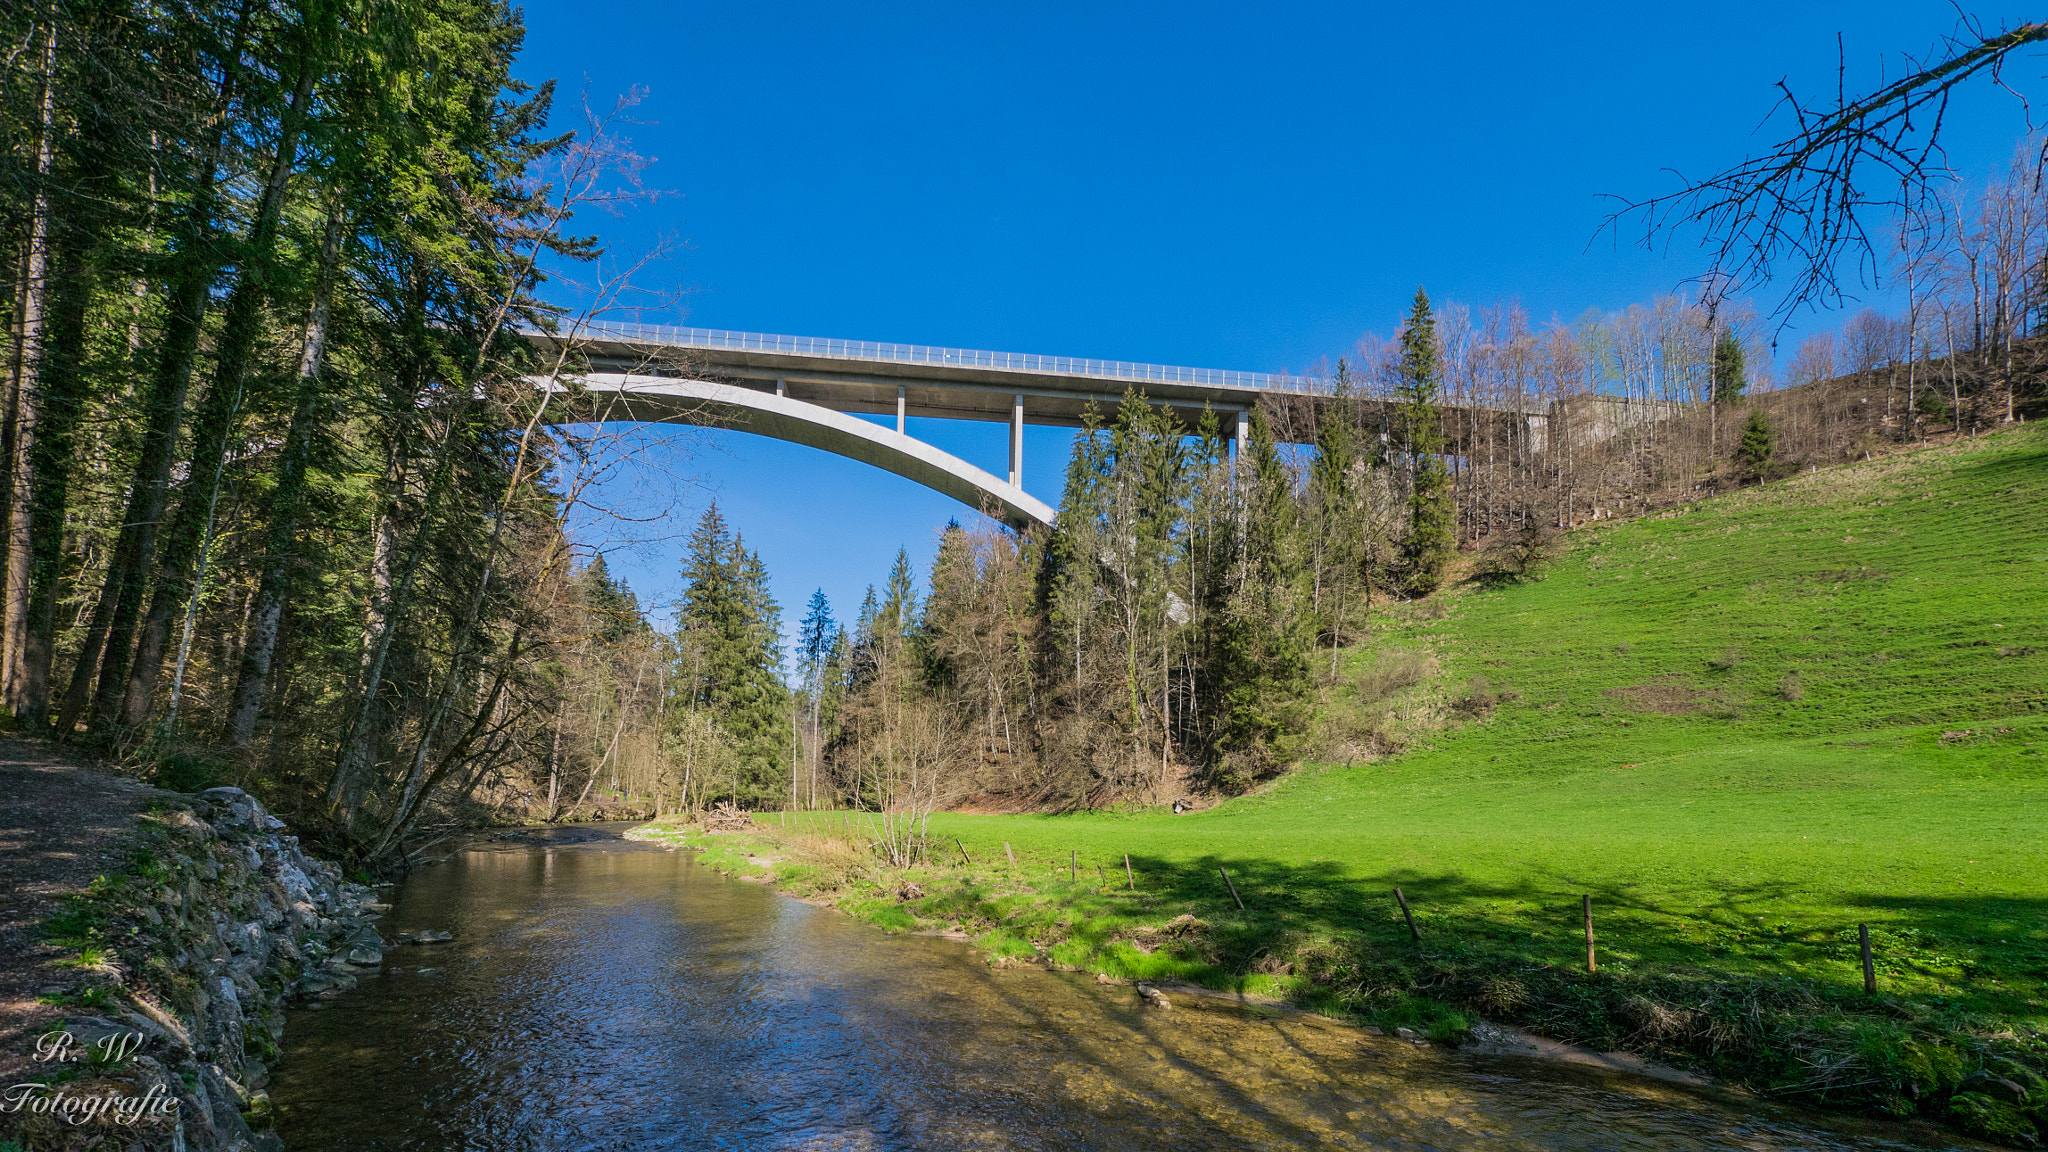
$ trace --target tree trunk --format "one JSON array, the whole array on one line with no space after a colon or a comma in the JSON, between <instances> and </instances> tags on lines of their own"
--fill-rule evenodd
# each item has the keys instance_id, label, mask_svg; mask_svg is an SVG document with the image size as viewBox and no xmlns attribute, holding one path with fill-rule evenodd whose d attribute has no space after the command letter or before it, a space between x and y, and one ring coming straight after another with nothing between
<instances>
[{"instance_id":1,"label":"tree trunk","mask_svg":"<svg viewBox=\"0 0 2048 1152\"><path fill-rule=\"evenodd\" d=\"M39 374L43 388L34 442L28 457L32 482L29 493L28 603L24 621L17 716L26 717L30 731L43 732L50 719L52 662L64 564L64 530L75 451L75 434L87 387L85 377L86 321L94 283L89 251L94 229L89 221L73 219L56 245L53 299Z\"/></svg>"},{"instance_id":2,"label":"tree trunk","mask_svg":"<svg viewBox=\"0 0 2048 1152\"><path fill-rule=\"evenodd\" d=\"M188 483L173 515L160 552L155 590L142 628L121 711L121 723L132 730L147 720L162 667L171 620L194 595L195 567L218 491L230 440L243 407L247 370L263 308L269 301L274 242L312 90L321 71L324 25L303 30L296 86L281 125L279 141L257 216L253 221L235 286L226 305L218 344L214 380L194 421L193 452L188 464Z\"/></svg>"},{"instance_id":3,"label":"tree trunk","mask_svg":"<svg viewBox=\"0 0 2048 1152\"><path fill-rule=\"evenodd\" d=\"M331 214L322 246L321 269L305 330L295 403L269 513L270 522L266 551L252 614L251 636L244 650L230 728L231 746L244 750L252 740L266 692L282 614L300 508L320 400L319 379L325 355L328 319L344 222L342 211Z\"/></svg>"},{"instance_id":4,"label":"tree trunk","mask_svg":"<svg viewBox=\"0 0 2048 1152\"><path fill-rule=\"evenodd\" d=\"M117 722L159 526L165 509L190 380L211 292L220 270L215 231L221 154L227 142L226 127L240 87L242 61L255 0L244 0L232 40L221 55L223 74L217 93L216 127L197 160L197 184L178 225L179 237L166 276L169 304L156 363L143 405L144 426L125 519L95 615L95 633L104 638L90 723L97 729ZM69 712L73 695L82 698L92 671L89 661L80 660L65 704ZM103 614L107 623L102 631L97 625ZM60 732L69 730L60 718Z\"/></svg>"},{"instance_id":5,"label":"tree trunk","mask_svg":"<svg viewBox=\"0 0 2048 1152\"><path fill-rule=\"evenodd\" d=\"M4 633L0 633L0 692L16 715L32 708L23 678L33 560L32 459L37 431L49 282L50 184L54 163L57 12L53 3L45 16L49 23L44 35L36 169L37 182L26 248L13 386L7 399L7 501L4 596ZM30 711L32 726L39 728L45 719L46 699L42 708Z\"/></svg>"}]
</instances>

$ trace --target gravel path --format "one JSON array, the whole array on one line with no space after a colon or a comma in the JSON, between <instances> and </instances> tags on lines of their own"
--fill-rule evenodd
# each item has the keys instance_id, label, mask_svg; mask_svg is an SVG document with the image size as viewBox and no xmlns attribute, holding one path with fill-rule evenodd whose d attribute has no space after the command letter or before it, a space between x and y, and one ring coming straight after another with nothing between
<instances>
[{"instance_id":1,"label":"gravel path","mask_svg":"<svg viewBox=\"0 0 2048 1152\"><path fill-rule=\"evenodd\" d=\"M79 760L41 742L0 735L0 1083L12 1082L13 1074L25 1065L35 1037L63 1016L62 1010L36 1002L39 994L69 989L81 981L70 971L50 965L63 953L42 938L40 922L61 909L65 896L82 891L113 862L109 852L154 797L169 794L127 778L82 767Z\"/></svg>"}]
</instances>

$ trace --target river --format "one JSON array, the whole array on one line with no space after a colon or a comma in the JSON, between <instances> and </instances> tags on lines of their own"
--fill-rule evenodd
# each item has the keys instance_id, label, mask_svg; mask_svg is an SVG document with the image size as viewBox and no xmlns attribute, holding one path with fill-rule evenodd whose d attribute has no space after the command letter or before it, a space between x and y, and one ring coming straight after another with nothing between
<instances>
[{"instance_id":1,"label":"river","mask_svg":"<svg viewBox=\"0 0 2048 1152\"><path fill-rule=\"evenodd\" d=\"M388 950L382 974L289 1019L282 1070L272 1090L288 1146L296 1151L391 1149L563 1152L590 1149L1191 1149L1830 1149L1921 1148L1908 1131L1735 1101L1677 1085L1536 1060L1423 1049L1307 1016L1182 995L1168 1012L1142 1006L1132 989L1034 969L994 969L956 940L887 935L863 924L694 865L690 854L622 840L605 826L549 831L532 843L478 845L414 876L400 889L383 930L449 929L453 942Z\"/></svg>"}]
</instances>

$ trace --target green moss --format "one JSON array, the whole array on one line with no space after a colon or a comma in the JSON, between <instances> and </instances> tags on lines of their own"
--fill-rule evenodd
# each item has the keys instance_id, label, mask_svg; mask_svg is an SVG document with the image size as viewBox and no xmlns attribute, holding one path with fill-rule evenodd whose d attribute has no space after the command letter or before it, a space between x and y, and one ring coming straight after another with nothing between
<instances>
[{"instance_id":1,"label":"green moss","mask_svg":"<svg viewBox=\"0 0 2048 1152\"><path fill-rule=\"evenodd\" d=\"M2013 1106L1976 1092L1965 1092L1952 1097L1946 1104L1946 1119L1955 1127L1973 1136L2004 1142L2033 1145L2037 1142L2038 1131L2034 1123Z\"/></svg>"}]
</instances>

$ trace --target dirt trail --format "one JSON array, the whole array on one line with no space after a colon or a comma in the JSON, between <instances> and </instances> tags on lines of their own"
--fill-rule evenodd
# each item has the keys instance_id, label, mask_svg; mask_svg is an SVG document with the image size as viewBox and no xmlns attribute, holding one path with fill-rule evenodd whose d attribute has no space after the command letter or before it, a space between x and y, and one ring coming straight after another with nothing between
<instances>
[{"instance_id":1,"label":"dirt trail","mask_svg":"<svg viewBox=\"0 0 2048 1152\"><path fill-rule=\"evenodd\" d=\"M61 1009L36 1002L45 992L69 990L82 982L80 975L50 964L63 953L41 937L40 922L61 909L66 896L83 891L114 862L110 852L153 798L167 793L133 780L82 766L79 760L40 742L0 735L0 1083L25 1062L34 1036L64 1015Z\"/></svg>"}]
</instances>

